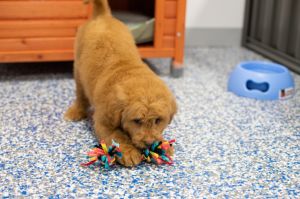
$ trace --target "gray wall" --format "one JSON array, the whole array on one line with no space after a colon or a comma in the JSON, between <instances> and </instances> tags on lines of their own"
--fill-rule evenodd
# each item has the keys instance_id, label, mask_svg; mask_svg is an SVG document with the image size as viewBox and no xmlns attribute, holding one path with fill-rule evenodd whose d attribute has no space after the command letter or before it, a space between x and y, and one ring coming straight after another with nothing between
<instances>
[{"instance_id":1,"label":"gray wall","mask_svg":"<svg viewBox=\"0 0 300 199\"><path fill-rule=\"evenodd\" d=\"M241 30L243 25L245 2L245 0L187 0L187 4L186 25L187 29L186 40L186 45L189 46L199 45L208 46L239 46L241 42Z\"/></svg>"},{"instance_id":2,"label":"gray wall","mask_svg":"<svg viewBox=\"0 0 300 199\"><path fill-rule=\"evenodd\" d=\"M186 46L239 46L241 45L241 41L242 29L240 28L187 28L186 31L186 43L185 41Z\"/></svg>"}]
</instances>

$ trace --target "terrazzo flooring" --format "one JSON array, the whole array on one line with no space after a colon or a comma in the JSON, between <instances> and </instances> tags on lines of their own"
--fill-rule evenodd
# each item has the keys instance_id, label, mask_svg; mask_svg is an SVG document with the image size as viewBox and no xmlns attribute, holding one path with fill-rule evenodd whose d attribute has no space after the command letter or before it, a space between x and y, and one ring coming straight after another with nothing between
<instances>
[{"instance_id":1,"label":"terrazzo flooring","mask_svg":"<svg viewBox=\"0 0 300 199\"><path fill-rule=\"evenodd\" d=\"M172 123L164 133L167 139L176 138L174 166L158 166L146 163L130 169L117 165L109 171L102 168L84 168L79 165L85 161L85 152L96 143L90 121L84 121L76 123L65 122L62 118L64 112L74 98L74 84L70 70L70 63L53 64L15 65L0 65L0 197L5 198L117 198L300 198L300 76L293 74L297 88L294 98L284 101L260 101L238 97L226 91L228 74L237 63L243 60L264 59L258 55L242 48L190 48L186 50L185 73L184 78L174 79L167 76L168 62L160 60L152 61L157 65L163 79L175 93L180 110Z\"/></svg>"}]
</instances>

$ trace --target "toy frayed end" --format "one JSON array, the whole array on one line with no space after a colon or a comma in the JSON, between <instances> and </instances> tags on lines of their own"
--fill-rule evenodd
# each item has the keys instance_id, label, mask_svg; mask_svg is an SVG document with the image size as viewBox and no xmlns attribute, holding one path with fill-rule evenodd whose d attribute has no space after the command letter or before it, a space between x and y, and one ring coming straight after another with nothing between
<instances>
[{"instance_id":1,"label":"toy frayed end","mask_svg":"<svg viewBox=\"0 0 300 199\"><path fill-rule=\"evenodd\" d=\"M103 168L109 169L116 161L116 157L122 158L122 154L118 143L113 140L111 146L107 147L106 143L102 140L101 140L99 145L96 145L92 150L87 153L87 155L90 161L86 163L82 163L81 166L89 166L98 162L101 162L99 163L105 167Z\"/></svg>"},{"instance_id":2,"label":"toy frayed end","mask_svg":"<svg viewBox=\"0 0 300 199\"><path fill-rule=\"evenodd\" d=\"M167 154L167 150L169 150L172 146L172 145L175 141L175 139L172 139L174 140L159 142L157 141L152 144L149 148L144 150L143 153L143 160L145 160L147 162L153 162L159 165L163 164L167 164L169 165L173 164L173 159Z\"/></svg>"}]
</instances>

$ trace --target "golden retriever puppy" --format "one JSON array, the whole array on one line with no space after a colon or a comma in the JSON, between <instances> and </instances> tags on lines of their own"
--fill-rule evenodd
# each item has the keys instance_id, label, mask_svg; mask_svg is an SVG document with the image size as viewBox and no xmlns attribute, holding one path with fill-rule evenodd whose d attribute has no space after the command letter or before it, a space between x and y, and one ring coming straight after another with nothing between
<instances>
[{"instance_id":1,"label":"golden retriever puppy","mask_svg":"<svg viewBox=\"0 0 300 199\"><path fill-rule=\"evenodd\" d=\"M75 121L81 120L87 116L87 109L91 106L94 110L93 119L96 137L99 139L104 139L107 144L111 144L112 139L119 143L123 153L123 157L117 161L126 166L133 166L141 163L141 150L149 145L154 141L163 141L162 135L163 131L171 121L173 116L176 112L176 103L172 94L163 81L156 76L141 59L133 38L127 27L121 22L112 16L107 0L93 0L94 5L93 18L79 29L75 45L74 77L76 82L76 98L74 102L65 114L65 119ZM172 155L173 149L168 152Z\"/></svg>"}]
</instances>

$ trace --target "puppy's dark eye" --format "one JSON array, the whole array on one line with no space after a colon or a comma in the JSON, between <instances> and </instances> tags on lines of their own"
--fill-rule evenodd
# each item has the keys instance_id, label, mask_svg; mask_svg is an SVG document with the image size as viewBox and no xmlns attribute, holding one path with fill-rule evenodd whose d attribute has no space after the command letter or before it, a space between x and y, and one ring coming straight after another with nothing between
<instances>
[{"instance_id":1,"label":"puppy's dark eye","mask_svg":"<svg viewBox=\"0 0 300 199\"><path fill-rule=\"evenodd\" d=\"M138 125L141 125L142 124L142 120L140 119L134 119L133 122Z\"/></svg>"},{"instance_id":2,"label":"puppy's dark eye","mask_svg":"<svg viewBox=\"0 0 300 199\"><path fill-rule=\"evenodd\" d=\"M157 118L155 121L155 125L156 123L157 125L161 123L162 119L161 118Z\"/></svg>"}]
</instances>

